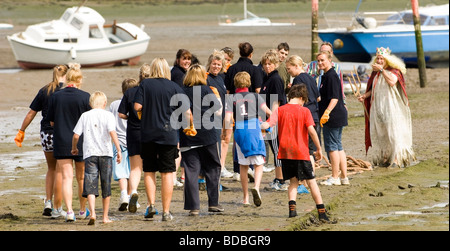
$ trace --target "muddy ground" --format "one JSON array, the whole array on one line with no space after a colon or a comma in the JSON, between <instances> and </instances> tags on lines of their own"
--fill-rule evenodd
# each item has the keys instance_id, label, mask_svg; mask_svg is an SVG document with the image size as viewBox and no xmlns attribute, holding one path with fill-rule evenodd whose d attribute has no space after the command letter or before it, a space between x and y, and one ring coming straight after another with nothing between
<instances>
[{"instance_id":1,"label":"muddy ground","mask_svg":"<svg viewBox=\"0 0 450 251\"><path fill-rule=\"evenodd\" d=\"M449 169L449 69L427 69L427 88L419 88L418 69L409 69L406 76L407 90L410 99L413 125L413 142L418 161L415 165L405 169L397 168L393 169L379 168L350 176L351 186L331 187L320 186L323 198L334 224L316 224L313 219L316 212L314 203L310 195L299 195L297 200L299 217L288 219L287 192L261 191L263 202L261 207L243 207L240 183L227 179L222 179L222 184L231 189L221 193L220 202L226 210L222 215L213 215L207 212L206 192L201 192L201 211L199 217L189 217L187 211L183 210L183 192L178 188L174 191L171 210L175 218L170 222L162 222L160 215L151 220L143 220L146 202L143 181L139 187L141 208L134 214L117 211L119 196L118 184L113 182L110 216L115 222L107 224L98 223L94 226L87 226L87 220L79 220L70 225L61 220L52 220L42 216L46 165L39 141L39 114L28 129L23 148L17 148L13 141L31 102L39 88L51 80L51 70L4 70L18 67L4 35L24 30L25 26L19 24L11 31L2 31L0 41L0 112L0 230L62 231L73 230L155 230L208 231L223 230L230 231L331 230L404 230L408 231L423 230L449 231L449 193L448 189ZM291 46L291 54L298 54L308 61L310 54L309 20L305 19L303 24L293 27L257 28L251 31L244 28L225 28L199 22L189 22L146 24L146 30L152 37L149 47L140 63L149 62L156 57L164 57L171 63L175 58L176 51L180 48L190 49L204 63L212 50L228 46L237 49L238 42L249 41L255 48L255 63L264 52L282 42L288 42ZM138 77L139 65L96 69L82 69L86 78L82 89L89 92L100 90L106 93L110 102L121 97L120 84L124 78ZM344 129L343 140L347 154L359 159L369 160L364 151L363 109L353 96L348 94L349 126ZM262 187L266 187L274 177L273 173L264 173ZM318 179L322 179L331 172L325 167L317 170ZM77 213L79 208L78 199L74 197L74 207ZM157 209L161 210L161 201L158 189ZM98 215L102 212L100 198L97 202ZM231 162L227 160L227 168L231 170Z\"/></svg>"}]
</instances>

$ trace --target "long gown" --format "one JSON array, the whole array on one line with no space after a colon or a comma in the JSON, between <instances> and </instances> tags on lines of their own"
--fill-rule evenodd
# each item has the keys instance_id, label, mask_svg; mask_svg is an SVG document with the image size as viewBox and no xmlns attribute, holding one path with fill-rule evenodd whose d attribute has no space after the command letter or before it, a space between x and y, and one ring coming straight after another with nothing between
<instances>
[{"instance_id":1,"label":"long gown","mask_svg":"<svg viewBox=\"0 0 450 251\"><path fill-rule=\"evenodd\" d=\"M411 114L408 101L404 91L398 82L392 87L387 83L384 77L378 75L374 77L371 96L370 121L370 135L373 149L372 154L374 165L387 166L391 165L395 162L401 166L408 166L411 159L415 160L415 156L412 145L412 131ZM389 70L387 74L392 74Z\"/></svg>"}]
</instances>

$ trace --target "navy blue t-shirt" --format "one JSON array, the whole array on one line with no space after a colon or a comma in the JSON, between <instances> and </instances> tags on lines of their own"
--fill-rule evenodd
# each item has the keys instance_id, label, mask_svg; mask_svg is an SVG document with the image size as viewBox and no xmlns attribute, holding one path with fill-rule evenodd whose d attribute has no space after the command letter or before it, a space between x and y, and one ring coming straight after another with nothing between
<instances>
[{"instance_id":1,"label":"navy blue t-shirt","mask_svg":"<svg viewBox=\"0 0 450 251\"><path fill-rule=\"evenodd\" d=\"M67 87L55 93L52 96L49 103L48 114L48 120L54 122L54 140L53 144L54 148L54 157L64 157L71 156L72 144L73 130L79 119L81 114L91 109L89 102L90 94L77 88ZM83 157L83 146L82 148L83 139L81 134L78 144L79 153L78 156Z\"/></svg>"},{"instance_id":2,"label":"navy blue t-shirt","mask_svg":"<svg viewBox=\"0 0 450 251\"><path fill-rule=\"evenodd\" d=\"M266 104L272 111L272 108L273 102L277 101L279 102L279 106L281 106L287 103L286 100L286 96L284 88L284 83L280 76L279 75L277 70L275 70L271 72L271 73L264 77L264 82L262 86L259 94L265 97Z\"/></svg>"},{"instance_id":3,"label":"navy blue t-shirt","mask_svg":"<svg viewBox=\"0 0 450 251\"><path fill-rule=\"evenodd\" d=\"M171 70L171 80L176 83L182 88L184 87L183 83L186 72L187 71L183 68L177 65L175 65Z\"/></svg>"},{"instance_id":4,"label":"navy blue t-shirt","mask_svg":"<svg viewBox=\"0 0 450 251\"><path fill-rule=\"evenodd\" d=\"M59 83L59 84L55 89L53 93L52 91L49 95L48 92L48 85L45 86L40 89L34 99L30 105L30 109L37 112L41 111L42 119L40 123L40 131L45 132L53 132L53 127L51 126L47 116L48 110L48 104L52 94L60 90L63 84L64 83Z\"/></svg>"},{"instance_id":5,"label":"navy blue t-shirt","mask_svg":"<svg viewBox=\"0 0 450 251\"><path fill-rule=\"evenodd\" d=\"M342 86L339 77L335 72L334 68L330 68L322 77L320 85L320 92L321 100L319 103L319 116L321 117L327 108L332 98L333 99L338 99L338 102L335 107L331 112L329 116L330 117L328 121L325 125L329 127L335 128L349 125L348 124L347 111L343 101L343 97Z\"/></svg>"},{"instance_id":6,"label":"navy blue t-shirt","mask_svg":"<svg viewBox=\"0 0 450 251\"><path fill-rule=\"evenodd\" d=\"M179 117L189 109L189 100L179 85L176 83L167 79L161 78L156 79L145 79L140 83L134 102L141 104L143 106L142 110L141 127L141 143L148 143L152 142L164 145L178 145L178 130L180 125L177 122Z\"/></svg>"},{"instance_id":7,"label":"navy blue t-shirt","mask_svg":"<svg viewBox=\"0 0 450 251\"><path fill-rule=\"evenodd\" d=\"M138 90L139 86L135 86L135 87L129 89L125 92L118 109L118 112L124 114L128 116L127 123L127 132L130 131L136 131L140 130L140 121L134 108L134 103L136 94Z\"/></svg>"},{"instance_id":8,"label":"navy blue t-shirt","mask_svg":"<svg viewBox=\"0 0 450 251\"><path fill-rule=\"evenodd\" d=\"M249 89L250 92L255 92L256 88L260 88L263 82L263 78L262 74L260 70L257 66L253 65L253 63L250 59L241 57L236 64L233 64L227 71L224 82L226 87L230 94L234 94L235 92L234 79L235 75L239 72L245 71L250 74L251 80L251 85Z\"/></svg>"},{"instance_id":9,"label":"navy blue t-shirt","mask_svg":"<svg viewBox=\"0 0 450 251\"><path fill-rule=\"evenodd\" d=\"M319 120L318 112L319 112L317 99L319 96L319 92L316 85L315 81L313 77L306 73L302 73L295 77L293 81L292 86L303 83L306 87L308 92L308 101L304 106L304 107L308 108L311 112L314 122L318 122Z\"/></svg>"}]
</instances>

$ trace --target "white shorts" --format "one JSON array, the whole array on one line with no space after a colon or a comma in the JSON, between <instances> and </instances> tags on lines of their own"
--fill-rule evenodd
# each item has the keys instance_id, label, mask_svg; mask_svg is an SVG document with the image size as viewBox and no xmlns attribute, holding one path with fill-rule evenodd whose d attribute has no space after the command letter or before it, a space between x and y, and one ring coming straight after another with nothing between
<instances>
[{"instance_id":1,"label":"white shorts","mask_svg":"<svg viewBox=\"0 0 450 251\"><path fill-rule=\"evenodd\" d=\"M238 144L235 144L238 158L238 163L241 165L263 165L265 162L265 157L261 155L256 155L245 158L244 154L242 153L240 148Z\"/></svg>"}]
</instances>

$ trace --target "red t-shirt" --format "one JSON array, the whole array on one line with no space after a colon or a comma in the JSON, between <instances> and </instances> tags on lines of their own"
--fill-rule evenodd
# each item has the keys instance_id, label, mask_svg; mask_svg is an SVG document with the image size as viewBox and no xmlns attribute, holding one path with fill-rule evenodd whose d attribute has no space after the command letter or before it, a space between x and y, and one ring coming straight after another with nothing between
<instances>
[{"instance_id":1,"label":"red t-shirt","mask_svg":"<svg viewBox=\"0 0 450 251\"><path fill-rule=\"evenodd\" d=\"M278 138L279 142L278 159L303 160L310 160L308 142L308 126L315 126L311 113L309 109L297 104L287 104L280 107L273 112L269 120L267 121L271 127L278 123Z\"/></svg>"}]
</instances>

